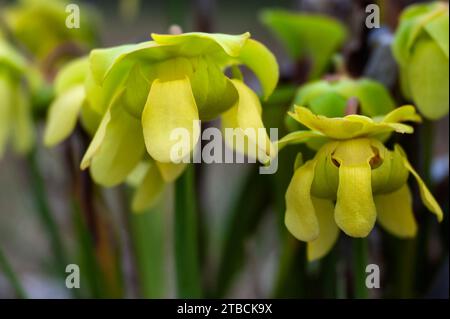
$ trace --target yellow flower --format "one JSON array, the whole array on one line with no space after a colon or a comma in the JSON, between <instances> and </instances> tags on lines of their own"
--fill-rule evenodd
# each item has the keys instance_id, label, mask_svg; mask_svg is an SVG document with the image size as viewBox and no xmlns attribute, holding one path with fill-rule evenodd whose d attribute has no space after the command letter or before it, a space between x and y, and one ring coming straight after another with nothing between
<instances>
[{"instance_id":1,"label":"yellow flower","mask_svg":"<svg viewBox=\"0 0 450 319\"><path fill-rule=\"evenodd\" d=\"M88 58L79 59L63 68L56 78L55 89L57 97L49 110L45 138L46 145L51 146L58 143L69 135L75 126L79 113L84 127L92 134L93 138L81 162L81 169L89 168L95 182L105 186L113 186L127 180L138 187L133 205L136 211L151 205L152 194L160 193L165 182L173 181L182 173L186 165L172 160L171 151L176 142L170 137L174 129L185 128L189 133L191 142L179 159L189 157L199 139L199 120L210 120L221 116L223 128L235 128L242 131L248 142L252 142L261 149L268 150L266 154L272 154L272 145L266 133L263 142L246 135L245 130L263 128L259 98L241 79L230 79L224 73L225 68L230 67L238 74L237 65L245 64L259 77L265 98L269 96L275 87L278 79L278 66L274 57L269 50L257 41L250 39L248 33L236 36L221 34L190 33L178 35L153 35L154 41L103 49L93 50Z\"/></svg>"},{"instance_id":2,"label":"yellow flower","mask_svg":"<svg viewBox=\"0 0 450 319\"><path fill-rule=\"evenodd\" d=\"M309 260L315 260L327 254L338 238L339 228L352 237L366 237L374 226L376 220L389 232L401 238L416 236L417 226L413 215L411 195L407 181L410 172L418 183L422 200L427 208L436 215L440 222L443 217L443 212L423 181L410 164L405 154L399 145L395 145L394 150L387 149L382 142L391 132L412 133L414 128L401 122L409 121L420 122L420 117L412 106L405 106L395 109L382 118L374 119L359 115L351 115L341 118L329 118L313 114L309 109L297 106L291 116L311 130L294 132L287 135L279 141L279 148L292 144L305 142L318 150L314 158L308 161L296 169L286 194L286 207L285 224L290 232L298 239L307 242L307 254Z\"/></svg>"}]
</instances>

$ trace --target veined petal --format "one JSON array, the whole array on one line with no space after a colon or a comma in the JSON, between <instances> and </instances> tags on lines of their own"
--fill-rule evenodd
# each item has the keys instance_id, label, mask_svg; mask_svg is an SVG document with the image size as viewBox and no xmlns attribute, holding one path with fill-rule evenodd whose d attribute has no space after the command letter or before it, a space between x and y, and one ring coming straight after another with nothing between
<instances>
[{"instance_id":1,"label":"veined petal","mask_svg":"<svg viewBox=\"0 0 450 319\"><path fill-rule=\"evenodd\" d=\"M165 188L165 183L156 164L153 161L148 167L145 175L141 183L135 192L132 201L132 210L135 212L139 212L151 207L155 204L160 197Z\"/></svg>"},{"instance_id":2,"label":"veined petal","mask_svg":"<svg viewBox=\"0 0 450 319\"><path fill-rule=\"evenodd\" d=\"M145 149L140 121L128 113L123 106L123 94L111 107L109 111L110 115L110 119L106 126L103 139L97 151L93 156L90 165L90 171L93 178L96 182L105 186L113 186L123 182L138 164L145 153Z\"/></svg>"},{"instance_id":3,"label":"veined petal","mask_svg":"<svg viewBox=\"0 0 450 319\"><path fill-rule=\"evenodd\" d=\"M295 131L284 136L284 137L277 141L278 152L279 151L286 146L291 144L295 144L304 143L311 140L311 139L324 137L323 135L317 132L313 131Z\"/></svg>"},{"instance_id":4,"label":"veined petal","mask_svg":"<svg viewBox=\"0 0 450 319\"><path fill-rule=\"evenodd\" d=\"M44 136L44 144L47 146L53 146L59 143L70 135L70 133L74 130L80 110L85 100L85 91L83 85L78 85L58 96L54 101L53 101L49 108Z\"/></svg>"},{"instance_id":5,"label":"veined petal","mask_svg":"<svg viewBox=\"0 0 450 319\"><path fill-rule=\"evenodd\" d=\"M286 207L285 222L286 226L293 236L302 241L312 241L319 237L319 224L312 198L310 192L312 183L314 178L315 162L311 160L296 170L288 188L286 194Z\"/></svg>"},{"instance_id":6,"label":"veined petal","mask_svg":"<svg viewBox=\"0 0 450 319\"><path fill-rule=\"evenodd\" d=\"M313 261L321 258L325 256L332 248L336 242L339 234L339 230L334 220L334 205L331 200L321 199L312 196L313 203L317 217L320 232L318 237L314 240L307 243L307 257L309 261Z\"/></svg>"},{"instance_id":7,"label":"veined petal","mask_svg":"<svg viewBox=\"0 0 450 319\"><path fill-rule=\"evenodd\" d=\"M142 123L146 147L149 154L156 160L162 162L170 162L179 161L188 156L198 142L200 130L198 121L199 117L196 105L188 78L176 80L163 82L157 79L152 84L150 91L142 116ZM178 133L174 130L180 130L179 134L188 133L189 140L186 146L182 147L176 159L171 157L176 156L171 151L180 141L174 140L173 133Z\"/></svg>"},{"instance_id":8,"label":"veined petal","mask_svg":"<svg viewBox=\"0 0 450 319\"><path fill-rule=\"evenodd\" d=\"M401 238L407 238L414 237L417 232L417 226L412 207L412 197L408 186L406 183L403 187L391 193L378 195L374 197L374 199L377 211L377 218L382 227L394 235Z\"/></svg>"},{"instance_id":9,"label":"veined petal","mask_svg":"<svg viewBox=\"0 0 450 319\"><path fill-rule=\"evenodd\" d=\"M255 93L240 80L231 80L237 91L239 96L236 105L222 115L222 125L223 129L228 128L238 129L243 135L248 142L247 148L245 144L226 139L228 134L225 134L226 142L238 151L242 152L259 160L265 162L271 158L274 154L273 146L267 133L261 118L262 109L259 99Z\"/></svg>"},{"instance_id":10,"label":"veined petal","mask_svg":"<svg viewBox=\"0 0 450 319\"><path fill-rule=\"evenodd\" d=\"M171 163L155 162L158 168L163 179L166 183L169 183L174 181L182 174L185 169L187 164L185 163Z\"/></svg>"},{"instance_id":11,"label":"veined petal","mask_svg":"<svg viewBox=\"0 0 450 319\"><path fill-rule=\"evenodd\" d=\"M414 169L409 162L407 158L406 154L403 150L400 145L395 145L395 151L398 151L402 155L404 164L405 166L415 178L419 187L421 197L424 204L432 213L436 215L439 222L441 222L443 218L443 211L434 197L427 187L422 179Z\"/></svg>"},{"instance_id":12,"label":"veined petal","mask_svg":"<svg viewBox=\"0 0 450 319\"><path fill-rule=\"evenodd\" d=\"M369 234L373 227L376 219L376 208L373 199L371 181L371 169L370 160L375 156L368 139L356 139L339 143L332 157L339 163L339 182L337 194L337 199L335 211L335 219L338 226L348 235L352 237L365 237Z\"/></svg>"},{"instance_id":13,"label":"veined petal","mask_svg":"<svg viewBox=\"0 0 450 319\"><path fill-rule=\"evenodd\" d=\"M250 68L256 75L260 81L264 94L264 99L267 99L272 93L275 88L278 81L279 73L278 65L275 56L261 43L252 39L248 39L241 51L238 60Z\"/></svg>"},{"instance_id":14,"label":"veined petal","mask_svg":"<svg viewBox=\"0 0 450 319\"><path fill-rule=\"evenodd\" d=\"M193 32L191 33L186 33L178 35L164 34L155 34L154 32L151 36L155 42L161 45L174 45L178 46L179 53L183 54L194 55L205 54L213 52L220 48L228 55L232 57L237 57L250 35L248 32L240 35L230 35L217 33L213 34L197 32Z\"/></svg>"}]
</instances>

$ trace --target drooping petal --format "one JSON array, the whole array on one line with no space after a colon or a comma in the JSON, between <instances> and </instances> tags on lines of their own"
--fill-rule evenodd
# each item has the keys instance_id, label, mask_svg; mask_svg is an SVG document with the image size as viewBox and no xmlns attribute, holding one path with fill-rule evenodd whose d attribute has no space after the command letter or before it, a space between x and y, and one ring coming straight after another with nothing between
<instances>
[{"instance_id":1,"label":"drooping petal","mask_svg":"<svg viewBox=\"0 0 450 319\"><path fill-rule=\"evenodd\" d=\"M74 129L82 106L85 100L85 91L83 85L78 85L68 90L56 98L52 103L49 108L44 136L44 144L47 146L52 146L57 144L69 136Z\"/></svg>"},{"instance_id":2,"label":"drooping petal","mask_svg":"<svg viewBox=\"0 0 450 319\"><path fill-rule=\"evenodd\" d=\"M307 243L307 257L309 261L313 261L321 258L325 256L332 248L336 242L338 238L339 233L339 229L336 224L334 220L334 206L332 201L324 199L313 197L313 202L319 226L319 236L314 240Z\"/></svg>"},{"instance_id":3,"label":"drooping petal","mask_svg":"<svg viewBox=\"0 0 450 319\"><path fill-rule=\"evenodd\" d=\"M96 182L105 186L113 186L118 184L125 180L126 178L138 164L145 152L144 144L140 121L132 116L124 109L122 100L123 95L114 102L109 111L109 120L104 128L100 127L97 134L104 135L100 143L90 162L90 169L92 177ZM97 145L96 136L91 144Z\"/></svg>"},{"instance_id":4,"label":"drooping petal","mask_svg":"<svg viewBox=\"0 0 450 319\"><path fill-rule=\"evenodd\" d=\"M227 134L225 134L225 141L232 147L238 151L258 159L263 162L269 160L274 154L273 146L262 121L261 115L262 111L259 99L255 93L240 80L231 80L237 91L239 96L237 103L229 110L222 115L222 125L223 129L230 128L237 129L245 138L248 143L241 143L235 140Z\"/></svg>"},{"instance_id":5,"label":"drooping petal","mask_svg":"<svg viewBox=\"0 0 450 319\"><path fill-rule=\"evenodd\" d=\"M427 187L422 179L419 175L410 164L405 152L403 150L400 145L395 145L395 151L399 152L403 158L403 161L405 166L415 178L419 187L421 198L424 204L432 213L436 215L439 222L441 222L443 218L443 211L434 197Z\"/></svg>"},{"instance_id":6,"label":"drooping petal","mask_svg":"<svg viewBox=\"0 0 450 319\"><path fill-rule=\"evenodd\" d=\"M145 175L142 181L136 190L133 196L132 203L132 210L135 212L139 212L151 207L157 202L165 188L165 183L155 162L152 162L148 167Z\"/></svg>"},{"instance_id":7,"label":"drooping petal","mask_svg":"<svg viewBox=\"0 0 450 319\"><path fill-rule=\"evenodd\" d=\"M377 218L382 227L394 235L401 238L407 238L414 237L417 232L417 226L412 207L412 197L408 186L406 183L403 187L391 193L378 195L374 197L374 199L377 211Z\"/></svg>"},{"instance_id":8,"label":"drooping petal","mask_svg":"<svg viewBox=\"0 0 450 319\"><path fill-rule=\"evenodd\" d=\"M319 224L310 191L314 176L315 162L311 160L296 170L288 188L286 194L286 207L285 222L286 226L293 236L302 241L311 241L316 239L319 235Z\"/></svg>"},{"instance_id":9,"label":"drooping petal","mask_svg":"<svg viewBox=\"0 0 450 319\"><path fill-rule=\"evenodd\" d=\"M272 93L275 88L278 81L279 73L278 64L273 54L262 44L252 39L248 39L241 51L239 57L239 61L249 67L256 75L260 81L264 94L264 99L267 99Z\"/></svg>"},{"instance_id":10,"label":"drooping petal","mask_svg":"<svg viewBox=\"0 0 450 319\"><path fill-rule=\"evenodd\" d=\"M169 163L155 162L159 170L162 177L166 183L169 183L174 181L182 174L185 169L187 165L186 163Z\"/></svg>"},{"instance_id":11,"label":"drooping petal","mask_svg":"<svg viewBox=\"0 0 450 319\"><path fill-rule=\"evenodd\" d=\"M198 142L200 132L198 120L199 118L196 105L188 78L169 81L165 81L155 80L152 84L148 98L142 116L142 123L146 147L149 154L156 160L162 162L174 162L179 161L188 156ZM172 154L173 147L180 143L173 135L188 133L189 141L180 150L179 154Z\"/></svg>"},{"instance_id":12,"label":"drooping petal","mask_svg":"<svg viewBox=\"0 0 450 319\"><path fill-rule=\"evenodd\" d=\"M371 169L370 160L375 156L368 139L357 139L344 142L340 142L335 151L333 157L339 164L339 182L337 194L337 199L335 211L335 219L338 226L348 235L352 237L365 237L369 234L373 227L376 219L376 208L373 199L371 181Z\"/></svg>"}]
</instances>

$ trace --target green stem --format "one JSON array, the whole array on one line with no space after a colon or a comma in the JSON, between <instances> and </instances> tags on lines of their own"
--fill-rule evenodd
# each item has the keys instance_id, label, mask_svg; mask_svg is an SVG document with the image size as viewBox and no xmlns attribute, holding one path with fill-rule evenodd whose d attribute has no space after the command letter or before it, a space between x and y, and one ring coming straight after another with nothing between
<instances>
[{"instance_id":1,"label":"green stem","mask_svg":"<svg viewBox=\"0 0 450 319\"><path fill-rule=\"evenodd\" d=\"M200 298L202 295L199 264L198 239L198 227L195 195L194 166L190 164L183 175L176 181L175 188L175 217L174 221L175 251L175 258L177 277L178 298Z\"/></svg>"},{"instance_id":2,"label":"green stem","mask_svg":"<svg viewBox=\"0 0 450 319\"><path fill-rule=\"evenodd\" d=\"M415 265L415 274L417 275L416 282L418 291L423 292L427 289L427 284L431 281L429 260L427 259L428 245L428 241L430 237L431 216L426 211L423 215L420 226L421 230L417 236L416 251L412 248L413 257L417 258ZM431 175L432 162L433 156L434 138L433 122L425 119L420 131L420 145L422 150L420 160L420 169L424 181L433 194L433 183ZM421 203L421 207L423 211L423 206ZM413 277L414 273L411 274Z\"/></svg>"},{"instance_id":3,"label":"green stem","mask_svg":"<svg viewBox=\"0 0 450 319\"><path fill-rule=\"evenodd\" d=\"M354 238L353 241L353 263L354 285L354 294L355 298L360 299L364 299L368 298L368 290L366 286L366 274L365 270L368 263L368 242L366 238L358 239Z\"/></svg>"},{"instance_id":4,"label":"green stem","mask_svg":"<svg viewBox=\"0 0 450 319\"><path fill-rule=\"evenodd\" d=\"M27 158L30 170L31 186L35 204L42 224L47 234L51 246L51 250L54 254L54 258L58 273L63 277L65 274L65 268L67 264L67 260L62 238L57 225L51 211L45 191L45 185L38 164L36 150L33 150Z\"/></svg>"},{"instance_id":5,"label":"green stem","mask_svg":"<svg viewBox=\"0 0 450 319\"><path fill-rule=\"evenodd\" d=\"M321 269L323 282L323 292L325 298L336 298L338 289L337 284L337 274L338 260L337 247L334 247L328 254L328 255L324 257L321 265Z\"/></svg>"},{"instance_id":6,"label":"green stem","mask_svg":"<svg viewBox=\"0 0 450 319\"><path fill-rule=\"evenodd\" d=\"M139 284L141 295L145 298L163 298L165 293L165 274L164 263L165 259L164 248L164 215L161 207L156 207L147 210L141 213L131 213L130 220L130 226L139 279Z\"/></svg>"},{"instance_id":7,"label":"green stem","mask_svg":"<svg viewBox=\"0 0 450 319\"><path fill-rule=\"evenodd\" d=\"M0 246L0 271L3 272L6 278L10 283L15 292L15 293L18 298L25 299L27 298L27 295L20 282L17 275L16 274L7 259Z\"/></svg>"},{"instance_id":8,"label":"green stem","mask_svg":"<svg viewBox=\"0 0 450 319\"><path fill-rule=\"evenodd\" d=\"M306 283L306 247L305 243L300 242L288 234L285 235L278 271L276 278L273 295L274 298L307 298L305 289Z\"/></svg>"}]
</instances>

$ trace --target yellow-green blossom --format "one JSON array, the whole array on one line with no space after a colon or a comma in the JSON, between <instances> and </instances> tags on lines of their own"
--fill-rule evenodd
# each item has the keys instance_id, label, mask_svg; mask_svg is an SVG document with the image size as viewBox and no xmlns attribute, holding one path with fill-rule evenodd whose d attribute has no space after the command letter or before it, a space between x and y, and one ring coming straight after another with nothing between
<instances>
[{"instance_id":1,"label":"yellow-green blossom","mask_svg":"<svg viewBox=\"0 0 450 319\"><path fill-rule=\"evenodd\" d=\"M71 2L64 0L21 0L16 4L4 8L1 13L7 27L18 41L30 51L35 56L41 60L47 57L50 52L60 45L69 42L76 42L79 44L89 46L95 41L95 30L91 21L93 17L92 12L92 8L81 6L79 14L79 22L80 24L78 28L69 28L66 23L70 16L71 12L66 10Z\"/></svg>"},{"instance_id":2,"label":"yellow-green blossom","mask_svg":"<svg viewBox=\"0 0 450 319\"><path fill-rule=\"evenodd\" d=\"M440 222L443 217L442 210L422 180L410 164L405 154L398 144L391 151L383 145L382 140L391 132L412 133L414 128L401 122L409 121L420 122L420 117L412 106L404 106L394 110L382 118L374 119L359 115L351 115L341 118L330 118L313 114L309 109L297 106L291 116L311 130L299 131L288 134L278 142L280 149L288 144L312 142L318 150L314 158L297 167L286 194L286 209L285 221L287 228L297 239L308 242L307 252L309 261L320 258L330 250L336 241L340 229L351 237L366 237L374 226L376 220L388 231L399 237L413 237L416 233L417 227L412 210L412 202L407 180L410 173L414 176L418 183L422 200L427 208L436 215Z\"/></svg>"},{"instance_id":3,"label":"yellow-green blossom","mask_svg":"<svg viewBox=\"0 0 450 319\"><path fill-rule=\"evenodd\" d=\"M15 150L20 153L24 153L30 150L33 144L34 137L31 110L28 91L24 84L24 75L27 71L28 66L25 58L6 41L0 34L0 159L2 156L9 138L10 137Z\"/></svg>"},{"instance_id":4,"label":"yellow-green blossom","mask_svg":"<svg viewBox=\"0 0 450 319\"><path fill-rule=\"evenodd\" d=\"M140 208L147 205L137 203L150 197L144 194L151 189L155 191L158 180L173 181L183 170L186 165L173 163L171 151L176 142L171 139L171 133L174 129L185 128L190 134L192 142L180 158L189 157L199 138L199 128L197 120L210 120L222 115L223 126L244 130L248 128L263 128L260 103L256 94L239 79L230 79L224 73L225 68L245 64L256 74L260 81L264 96L270 96L278 80L278 67L272 54L260 43L249 38L249 33L237 36L219 34L190 33L179 35L153 35L154 41L105 49L93 50L88 58L73 63L62 70L55 83L58 97L50 108L45 140L47 145L54 145L69 135L75 125L80 109L82 122L96 132L81 164L82 169L89 167L93 178L102 185L111 186L122 182L128 178L135 184L140 184L134 206ZM270 156L273 152L267 133L264 137L265 143L247 136L249 142L256 145Z\"/></svg>"},{"instance_id":5,"label":"yellow-green blossom","mask_svg":"<svg viewBox=\"0 0 450 319\"><path fill-rule=\"evenodd\" d=\"M429 119L438 119L446 115L449 110L449 12L448 3L442 2L431 2L433 3L415 4L410 6L401 14L399 27L396 32L393 44L393 53L400 67L400 77L403 94L414 102L422 114Z\"/></svg>"}]
</instances>

